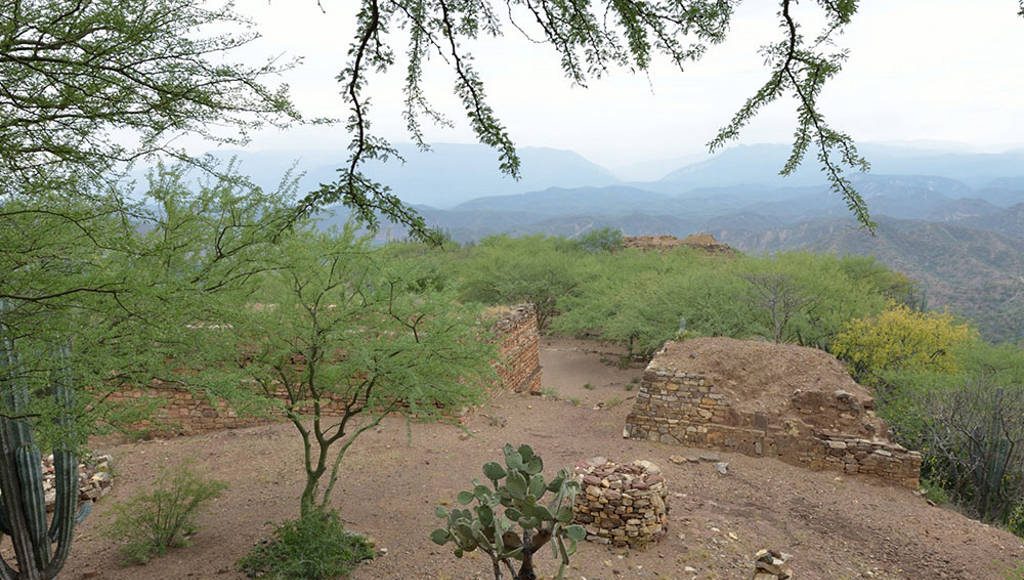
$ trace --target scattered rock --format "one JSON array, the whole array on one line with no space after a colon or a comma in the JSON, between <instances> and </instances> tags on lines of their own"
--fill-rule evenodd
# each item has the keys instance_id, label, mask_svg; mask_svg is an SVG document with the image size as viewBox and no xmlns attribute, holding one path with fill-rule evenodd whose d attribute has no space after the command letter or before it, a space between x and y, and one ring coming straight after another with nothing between
<instances>
[{"instance_id":1,"label":"scattered rock","mask_svg":"<svg viewBox=\"0 0 1024 580\"><path fill-rule=\"evenodd\" d=\"M790 555L783 552L779 552L774 550L761 549L755 554L754 559L755 570L753 578L756 580L787 580L792 578L792 571L786 563L790 559Z\"/></svg>"},{"instance_id":2,"label":"scattered rock","mask_svg":"<svg viewBox=\"0 0 1024 580\"><path fill-rule=\"evenodd\" d=\"M727 462L718 462L715 464L715 468L718 473L722 475L728 475L729 463Z\"/></svg>"},{"instance_id":3,"label":"scattered rock","mask_svg":"<svg viewBox=\"0 0 1024 580\"><path fill-rule=\"evenodd\" d=\"M506 427L508 423L508 417L499 415L484 415L487 420L489 425L493 427L497 427L502 428Z\"/></svg>"},{"instance_id":4,"label":"scattered rock","mask_svg":"<svg viewBox=\"0 0 1024 580\"><path fill-rule=\"evenodd\" d=\"M108 494L113 484L113 479L110 469L112 458L108 455L99 454L86 456L79 465L78 481L79 485L79 501L94 501ZM43 488L47 511L52 511L56 502L56 494L54 458L52 454L43 458L42 464L43 478Z\"/></svg>"}]
</instances>

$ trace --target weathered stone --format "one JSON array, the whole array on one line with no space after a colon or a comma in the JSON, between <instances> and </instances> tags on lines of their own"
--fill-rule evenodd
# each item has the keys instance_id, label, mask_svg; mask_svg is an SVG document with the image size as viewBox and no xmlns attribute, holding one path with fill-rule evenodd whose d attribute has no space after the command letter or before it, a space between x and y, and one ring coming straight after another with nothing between
<instances>
[{"instance_id":1,"label":"weathered stone","mask_svg":"<svg viewBox=\"0 0 1024 580\"><path fill-rule=\"evenodd\" d=\"M872 413L874 402L842 373L842 378L835 377L818 385L805 386L779 401L764 400L762 404L747 400L733 400L737 384L731 381L723 390L706 377L688 368L685 372L673 365L687 365L684 343L669 342L652 360L645 371L632 411L627 418L625 433L636 439L732 451L754 456L775 457L792 464L818 469L834 469L850 473L866 474L901 485L916 488L921 464L920 456L885 439L886 425ZM810 364L827 364L819 350L804 349ZM759 356L771 356L772 347L748 347ZM717 455L702 453L702 460L717 463L721 461ZM671 462L681 464L679 455L668 457ZM749 348L738 342L735 348Z\"/></svg>"},{"instance_id":2,"label":"weathered stone","mask_svg":"<svg viewBox=\"0 0 1024 580\"><path fill-rule=\"evenodd\" d=\"M584 496L578 499L574 507L574 521L587 529L587 538L609 538L613 546L623 548L641 548L663 536L667 529L667 493L660 467L650 461L639 460L629 464L619 465L603 459L600 467L594 467L589 461L577 463L576 476L579 481L593 481L586 478L599 478L600 485L585 485Z\"/></svg>"}]
</instances>

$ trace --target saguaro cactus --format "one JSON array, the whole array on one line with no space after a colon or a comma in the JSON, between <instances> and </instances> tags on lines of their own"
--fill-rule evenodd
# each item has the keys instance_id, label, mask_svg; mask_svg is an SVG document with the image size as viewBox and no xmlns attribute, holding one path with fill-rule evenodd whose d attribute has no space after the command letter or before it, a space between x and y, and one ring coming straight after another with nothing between
<instances>
[{"instance_id":1,"label":"saguaro cactus","mask_svg":"<svg viewBox=\"0 0 1024 580\"><path fill-rule=\"evenodd\" d=\"M41 452L33 437L29 406L30 390L20 374L19 361L12 341L0 324L0 396L3 406L0 418L0 532L11 537L16 561L14 565L0 558L0 580L47 580L56 577L63 566L71 545L73 528L87 513L92 504L86 503L76 515L78 495L78 464L73 441L73 386L69 362L70 348L64 345L56 351L54 370L50 372L51 390L55 399L59 432L53 452L54 459L56 502L53 514L48 524L43 486Z\"/></svg>"}]
</instances>

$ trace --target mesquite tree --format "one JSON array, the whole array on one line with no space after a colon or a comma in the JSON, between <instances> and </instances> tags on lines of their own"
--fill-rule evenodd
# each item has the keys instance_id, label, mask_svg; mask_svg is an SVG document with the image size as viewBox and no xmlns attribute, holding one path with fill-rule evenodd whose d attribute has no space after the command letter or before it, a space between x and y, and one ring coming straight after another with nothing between
<instances>
[{"instance_id":1,"label":"mesquite tree","mask_svg":"<svg viewBox=\"0 0 1024 580\"><path fill-rule=\"evenodd\" d=\"M2 492L8 516L0 532L13 538L17 563L9 566L24 578L32 569L56 575L67 554L72 538L69 519L76 516L78 462L74 457L89 434L132 423L146 416L156 401L113 404L107 396L125 386L142 385L156 378L190 387L191 376L179 374L181 353L188 352L201 337L190 327L208 318L215 296L243 290L246 282L261 269L261 246L270 244L262 223L281 214L283 198L246 188L240 182L216 180L194 192L185 187L179 175L173 171L158 174L142 199L119 210L105 210L89 201L51 192L0 201L0 316L4 352L0 354L0 421L3 425L3 452L0 456ZM41 538L37 494L42 476L38 455L54 453L57 474L58 504L50 525L54 551ZM30 521L35 534L24 534L24 521ZM30 539L37 549L21 550Z\"/></svg>"},{"instance_id":2,"label":"mesquite tree","mask_svg":"<svg viewBox=\"0 0 1024 580\"><path fill-rule=\"evenodd\" d=\"M394 412L420 419L436 418L477 400L495 377L489 363L496 354L475 309L459 303L443 278L408 261L383 261L382 252L372 250L363 239L357 238L353 226L332 234L304 230L266 250L267 269L241 303L223 303L222 326L208 329L200 346L210 359L209 372L217 373L217 360L238 360L237 369L222 368L226 382L242 386L231 400L234 405L281 413L292 423L303 444L302 463L306 479L300 503L303 516L314 510L331 511L331 498L347 453L360 436ZM211 348L218 341L222 351Z\"/></svg>"},{"instance_id":3,"label":"mesquite tree","mask_svg":"<svg viewBox=\"0 0 1024 580\"><path fill-rule=\"evenodd\" d=\"M428 101L423 82L427 61L432 57L442 60L454 72L454 90L479 141L496 148L502 173L518 176L520 164L510 133L489 103L483 77L487 71L479 71L467 46L481 37L498 37L509 31L550 47L571 83L582 86L617 69L646 72L660 56L681 70L702 57L710 48L727 40L736 0L656 0L641 2L606 0L361 0L356 11L357 28L349 46L349 60L338 78L349 113L347 127L352 137L348 154L337 181L310 193L303 202L310 207L339 200L354 207L359 217L376 224L376 210L398 219L423 234L423 220L383 184L376 183L361 170L367 161L399 156L389 142L371 131L369 78L395 66L399 42L405 39L405 119L410 137L424 148L422 119L445 125L450 121ZM860 223L873 230L867 206L846 175L850 171L867 171L869 163L860 155L851 136L831 126L817 104L825 84L839 72L848 53L834 44L857 13L857 0L816 0L797 7L797 0L776 0L779 39L761 48L768 78L707 144L714 152L737 138L748 123L769 104L790 96L796 104L796 126L791 154L779 172L788 176L812 150L833 190L841 196ZM800 23L814 19L807 10L816 11L823 21L821 28L808 33Z\"/></svg>"},{"instance_id":4,"label":"mesquite tree","mask_svg":"<svg viewBox=\"0 0 1024 580\"><path fill-rule=\"evenodd\" d=\"M25 193L25 184L45 181L56 185L72 176L110 182L133 161L157 152L179 157L189 157L173 141L183 134L201 135L214 142L244 144L246 132L268 123L282 125L298 118L283 87L271 88L265 81L293 64L270 59L255 65L231 62L231 52L259 38L249 22L235 13L229 3L223 6L192 0L159 0L112 2L105 0L0 0L0 194Z\"/></svg>"}]
</instances>

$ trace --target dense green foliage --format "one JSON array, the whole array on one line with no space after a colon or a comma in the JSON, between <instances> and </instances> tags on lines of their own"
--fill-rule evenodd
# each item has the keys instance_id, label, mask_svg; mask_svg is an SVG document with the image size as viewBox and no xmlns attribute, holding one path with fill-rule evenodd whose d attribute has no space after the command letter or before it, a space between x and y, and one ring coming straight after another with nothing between
<instances>
[{"instance_id":1,"label":"dense green foliage","mask_svg":"<svg viewBox=\"0 0 1024 580\"><path fill-rule=\"evenodd\" d=\"M594 252L584 246L554 237L511 238L497 235L452 254L449 266L461 282L463 298L494 304L529 302L537 307L542 329L550 327L553 332L606 339L626 345L632 354L646 356L680 333L742 337L762 337L827 349L838 332L848 320L880 313L889 301L907 300L915 294L913 282L867 258L792 253L769 257L722 257L684 248L662 253L627 249L615 252Z\"/></svg>"},{"instance_id":2,"label":"dense green foliage","mask_svg":"<svg viewBox=\"0 0 1024 580\"><path fill-rule=\"evenodd\" d=\"M234 12L231 6L210 6L190 0L158 0L143 2L111 2L103 0L0 0L0 163L0 196L22 194L41 185L70 193L75 179L112 183L133 160L161 151L183 159L186 153L171 144L182 134L201 135L213 142L243 144L246 132L267 123L282 124L298 118L287 97L286 87L270 88L264 82L291 64L268 61L253 66L232 61L232 52L258 38L250 23Z\"/></svg>"},{"instance_id":3,"label":"dense green foliage","mask_svg":"<svg viewBox=\"0 0 1024 580\"><path fill-rule=\"evenodd\" d=\"M258 544L238 562L238 569L251 578L265 578L273 580L332 580L347 576L357 563L373 558L375 554L372 545L366 538L346 531L336 512L315 510L295 520L285 522L276 528L272 538L267 542Z\"/></svg>"},{"instance_id":4,"label":"dense green foliage","mask_svg":"<svg viewBox=\"0 0 1024 580\"><path fill-rule=\"evenodd\" d=\"M585 251L594 253L599 252L612 252L619 250L623 247L624 239L623 233L619 229L605 227L592 230L576 238L576 244Z\"/></svg>"},{"instance_id":5,"label":"dense green foliage","mask_svg":"<svg viewBox=\"0 0 1024 580\"><path fill-rule=\"evenodd\" d=\"M505 236L495 236L484 240L470 252L468 260L458 265L458 274L462 279L460 297L465 300L496 305L506 305L526 302L533 305L537 313L539 327L545 331L549 322L559 311L561 301L575 294L586 274L581 268L580 255L573 244L563 239L539 237L513 238Z\"/></svg>"},{"instance_id":6,"label":"dense green foliage","mask_svg":"<svg viewBox=\"0 0 1024 580\"><path fill-rule=\"evenodd\" d=\"M586 532L582 526L573 524L573 504L581 486L566 469L562 469L548 482L543 475L543 461L527 444L516 448L507 443L503 449L505 466L492 462L485 464L482 470L491 487L482 484L475 480L473 490L459 492L457 502L465 507L476 502L471 508L449 510L439 505L435 514L444 521L444 527L434 530L430 537L437 545L454 544L456 558L479 549L490 558L495 580L502 580L505 570L517 580L533 580L537 578L533 562L533 555L549 543L560 565L555 577L561 580L579 541L584 539ZM554 494L545 502L540 501L547 493ZM517 573L513 561L521 562Z\"/></svg>"},{"instance_id":7,"label":"dense green foliage","mask_svg":"<svg viewBox=\"0 0 1024 580\"><path fill-rule=\"evenodd\" d=\"M838 354L848 360L859 381L874 387L880 415L889 422L896 440L924 454L922 477L936 490L970 514L985 521L1002 523L1013 529L1019 525L1015 518L1024 503L1024 351L1013 345L994 345L982 341L970 327L944 314L916 313L897 307L872 318L850 321L834 345Z\"/></svg>"},{"instance_id":8,"label":"dense green foliage","mask_svg":"<svg viewBox=\"0 0 1024 580\"><path fill-rule=\"evenodd\" d=\"M114 519L107 533L121 543L121 553L125 561L143 565L153 557L163 555L170 549L187 545L189 537L197 531L197 516L204 506L221 495L228 486L223 482L203 477L186 464L165 468L152 489L134 496L114 507Z\"/></svg>"}]
</instances>

